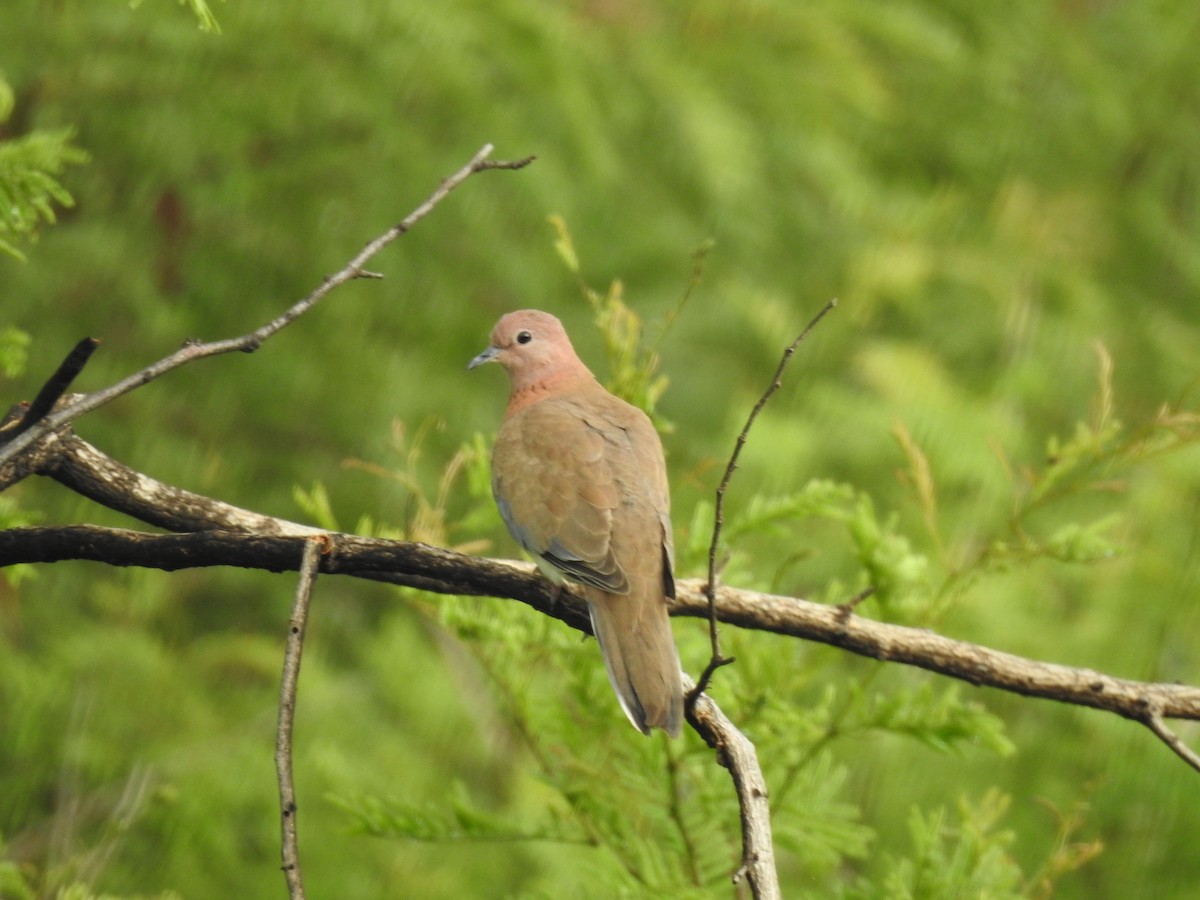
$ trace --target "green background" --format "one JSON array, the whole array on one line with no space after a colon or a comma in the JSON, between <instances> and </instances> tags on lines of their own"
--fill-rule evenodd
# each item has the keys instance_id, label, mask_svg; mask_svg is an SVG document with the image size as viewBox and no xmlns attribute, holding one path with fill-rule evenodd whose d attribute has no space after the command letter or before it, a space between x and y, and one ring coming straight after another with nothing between
<instances>
[{"instance_id":1,"label":"green background","mask_svg":"<svg viewBox=\"0 0 1200 900\"><path fill-rule=\"evenodd\" d=\"M270 514L514 556L472 461L439 499L439 478L458 448L497 428L505 391L500 371L465 372L501 312L532 305L557 313L602 378L610 374L580 279L604 295L617 278L652 342L686 290L703 247L703 275L659 345L681 577L702 575L712 493L737 432L788 342L831 296L841 304L802 347L752 436L730 494L730 583L837 602L885 572L904 581L862 611L1030 657L1151 681L1200 683L1200 459L1185 419L1173 453L1149 453L1160 408L1195 409L1200 325L1200 12L1193 2L536 2L219 3L217 35L177 5L11 1L0 7L0 68L18 102L1 135L71 125L92 160L62 176L77 203L18 260L0 258L0 321L32 335L27 374L4 384L9 401L29 397L79 337L104 340L77 387L97 390L192 339L245 334L305 294L490 141L498 158L539 157L528 170L477 175L369 265L386 279L350 283L257 352L197 362L80 420L77 432L120 460L161 480ZM966 687L950 695L959 731L937 720L944 680L765 635L731 635L740 664L718 675L714 696L759 741L773 780L785 895L1191 897L1200 881L1198 777L1143 728L1104 714ZM209 897L281 895L271 750L275 695L292 579L228 569L164 574L69 562L0 588L0 837L30 883L47 896L73 882L100 891ZM442 809L461 793L505 821L538 819L562 792L495 691L522 681L542 716L563 718L557 656L577 657L577 696L597 698L590 722L545 724L599 804L638 804L616 790L625 772L645 772L651 791L668 751L625 727L589 646L531 613L329 579L319 583L301 691L297 754L302 852L312 896L610 896L617 891L728 896L738 828L726 784L693 734L677 750L698 785L684 805L725 822L701 872L633 866L604 841L368 839L355 829L372 797ZM7 494L41 523L131 523L36 478ZM896 425L921 449L937 487L936 530L921 502ZM845 484L859 501L788 504L814 478ZM685 668L697 673L707 656L701 624L677 622ZM581 262L578 278L557 253L550 215L565 219ZM956 824L936 860L919 835L941 812ZM1048 863L1096 841L1104 850L1073 872ZM1061 491L1039 494L1058 461L1083 458ZM869 520L891 537L868 559L861 530ZM998 822L973 856L970 829L993 809ZM1112 360L1110 408L1099 373ZM645 837L669 861L679 848Z\"/></svg>"}]
</instances>

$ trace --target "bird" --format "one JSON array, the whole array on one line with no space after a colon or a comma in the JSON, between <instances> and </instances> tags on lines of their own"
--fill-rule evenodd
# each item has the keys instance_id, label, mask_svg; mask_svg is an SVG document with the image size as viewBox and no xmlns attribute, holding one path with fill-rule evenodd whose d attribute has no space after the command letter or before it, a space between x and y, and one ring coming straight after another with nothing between
<instances>
[{"instance_id":1,"label":"bird","mask_svg":"<svg viewBox=\"0 0 1200 900\"><path fill-rule=\"evenodd\" d=\"M489 346L470 361L468 370L493 361L505 368L511 385L507 407L492 452L492 490L499 512L513 538L532 556L543 573L559 584L568 579L581 587L610 682L629 721L644 735L656 727L677 738L683 718L683 692L679 655L669 621L669 605L675 595L669 488L662 443L647 414L606 390L577 355L559 318L539 310L523 309L502 316L491 331Z\"/></svg>"}]
</instances>

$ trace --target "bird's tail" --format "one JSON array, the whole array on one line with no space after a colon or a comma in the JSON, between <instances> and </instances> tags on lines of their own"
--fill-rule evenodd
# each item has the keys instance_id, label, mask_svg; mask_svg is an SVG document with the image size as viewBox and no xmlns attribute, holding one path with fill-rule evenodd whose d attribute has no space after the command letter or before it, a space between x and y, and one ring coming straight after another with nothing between
<instances>
[{"instance_id":1,"label":"bird's tail","mask_svg":"<svg viewBox=\"0 0 1200 900\"><path fill-rule=\"evenodd\" d=\"M587 591L589 610L594 633L599 643L610 682L627 717L638 730L647 735L652 727L662 728L672 737L679 736L683 715L683 694L679 659L665 604L660 596L640 600L633 595L615 595L592 589Z\"/></svg>"}]
</instances>

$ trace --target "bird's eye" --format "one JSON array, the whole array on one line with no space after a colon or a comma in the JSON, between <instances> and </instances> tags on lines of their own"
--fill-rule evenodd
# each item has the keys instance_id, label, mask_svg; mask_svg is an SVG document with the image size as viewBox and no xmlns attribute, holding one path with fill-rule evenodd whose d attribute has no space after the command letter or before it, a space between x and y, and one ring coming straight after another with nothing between
<instances>
[{"instance_id":1,"label":"bird's eye","mask_svg":"<svg viewBox=\"0 0 1200 900\"><path fill-rule=\"evenodd\" d=\"M520 344L528 344L532 339L532 334L528 331L523 330L518 333L515 340Z\"/></svg>"}]
</instances>

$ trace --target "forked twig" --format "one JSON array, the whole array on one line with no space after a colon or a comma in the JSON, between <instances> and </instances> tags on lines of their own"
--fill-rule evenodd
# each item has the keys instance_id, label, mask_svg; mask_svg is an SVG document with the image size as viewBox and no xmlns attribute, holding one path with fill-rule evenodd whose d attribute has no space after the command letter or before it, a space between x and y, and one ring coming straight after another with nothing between
<instances>
[{"instance_id":1,"label":"forked twig","mask_svg":"<svg viewBox=\"0 0 1200 900\"><path fill-rule=\"evenodd\" d=\"M713 534L709 549L706 594L708 600L709 614L708 618L711 656L693 691L689 693L688 702L693 703L706 689L716 669L735 661L723 656L720 647L716 605L717 577L717 557L721 531L724 518L724 499L733 474L752 425L770 398L781 386L782 375L797 347L817 325L825 315L838 305L835 297L827 303L784 351L771 382L752 409L738 437L720 483L716 491Z\"/></svg>"},{"instance_id":2,"label":"forked twig","mask_svg":"<svg viewBox=\"0 0 1200 900\"><path fill-rule=\"evenodd\" d=\"M1185 744L1173 730L1168 727L1164 719L1161 702L1148 701L1147 715L1142 721L1162 742L1186 763L1200 773L1200 755Z\"/></svg>"}]
</instances>

